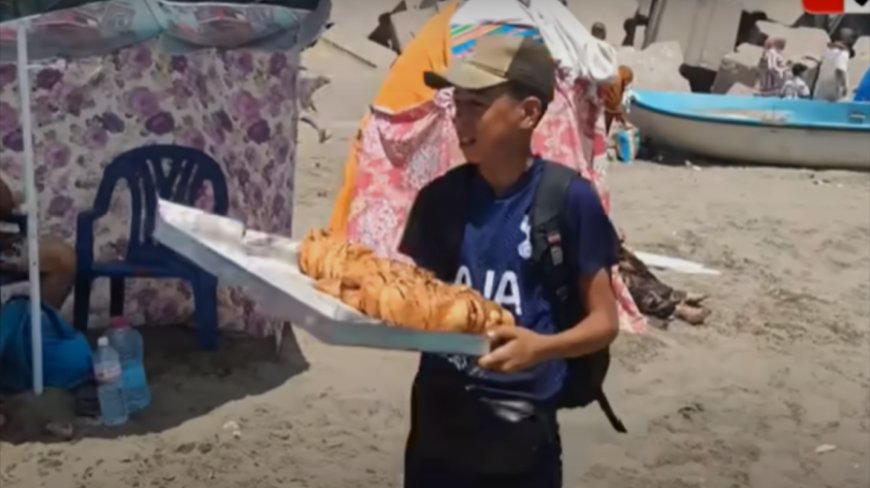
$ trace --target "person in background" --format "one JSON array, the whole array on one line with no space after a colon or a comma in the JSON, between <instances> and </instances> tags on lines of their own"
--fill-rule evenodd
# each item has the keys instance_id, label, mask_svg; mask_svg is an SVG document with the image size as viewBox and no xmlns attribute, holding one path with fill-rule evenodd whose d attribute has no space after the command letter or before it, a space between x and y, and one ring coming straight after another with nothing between
<instances>
[{"instance_id":1,"label":"person in background","mask_svg":"<svg viewBox=\"0 0 870 488\"><path fill-rule=\"evenodd\" d=\"M805 65L797 63L793 65L791 71L784 84L781 91L781 97L789 99L802 98L810 98L810 89L803 76L807 69Z\"/></svg>"},{"instance_id":2,"label":"person in background","mask_svg":"<svg viewBox=\"0 0 870 488\"><path fill-rule=\"evenodd\" d=\"M633 71L628 66L619 66L617 78L614 82L607 86L603 99L605 122L605 134L609 134L613 122L615 121L620 124L625 124L624 111L624 96L628 87L633 81Z\"/></svg>"},{"instance_id":3,"label":"person in background","mask_svg":"<svg viewBox=\"0 0 870 488\"><path fill-rule=\"evenodd\" d=\"M72 248L56 239L45 238L40 240L40 253L39 260L42 303L57 309L61 307L69 295L75 281L75 254ZM0 230L0 275L26 275L28 271L28 261L26 257L26 238L18 234L8 234ZM9 187L0 176L0 221L6 221L13 213L17 205ZM0 430L8 423L5 414L0 410Z\"/></svg>"},{"instance_id":4,"label":"person in background","mask_svg":"<svg viewBox=\"0 0 870 488\"><path fill-rule=\"evenodd\" d=\"M40 239L39 246L39 259L41 290L41 298L43 303L56 309L60 309L69 295L74 283L76 268L76 260L75 253L72 247L55 238L45 237ZM11 234L0 231L0 274L26 274L28 270L28 261L26 257L26 238L19 234ZM5 221L11 216L16 207L16 203L8 186L0 176L0 221Z\"/></svg>"},{"instance_id":5,"label":"person in background","mask_svg":"<svg viewBox=\"0 0 870 488\"><path fill-rule=\"evenodd\" d=\"M870 102L870 67L865 72L858 86L855 91L853 101L858 102Z\"/></svg>"},{"instance_id":6,"label":"person in background","mask_svg":"<svg viewBox=\"0 0 870 488\"><path fill-rule=\"evenodd\" d=\"M592 36L597 39L602 41L606 41L607 34L605 25L600 22L595 22L592 26L590 31Z\"/></svg>"},{"instance_id":7,"label":"person in background","mask_svg":"<svg viewBox=\"0 0 870 488\"><path fill-rule=\"evenodd\" d=\"M780 96L786 76L788 65L783 53L786 46L786 41L782 38L770 38L765 41L763 52L758 64L759 74L759 83L758 96Z\"/></svg>"},{"instance_id":8,"label":"person in background","mask_svg":"<svg viewBox=\"0 0 870 488\"><path fill-rule=\"evenodd\" d=\"M850 56L850 50L855 41L855 34L849 29L841 29L830 44L820 64L817 78L813 94L814 99L836 102L848 95L848 64Z\"/></svg>"}]
</instances>

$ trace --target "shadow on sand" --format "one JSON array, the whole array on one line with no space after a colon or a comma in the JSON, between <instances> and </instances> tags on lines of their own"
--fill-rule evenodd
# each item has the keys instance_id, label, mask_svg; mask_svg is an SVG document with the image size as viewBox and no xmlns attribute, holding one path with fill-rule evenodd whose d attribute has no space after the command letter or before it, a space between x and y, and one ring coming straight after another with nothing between
<instances>
[{"instance_id":1,"label":"shadow on sand","mask_svg":"<svg viewBox=\"0 0 870 488\"><path fill-rule=\"evenodd\" d=\"M199 351L193 329L184 327L140 328L146 343L146 368L152 395L152 403L148 409L132 416L128 424L115 428L104 428L91 419L76 418L74 396L68 391L48 390L39 398L30 393L6 399L4 409L8 417L8 424L0 434L0 440L14 444L30 442L64 442L84 438L113 438L162 432L204 415L230 402L270 391L308 368L290 327L286 327L282 344L277 348L274 338L258 339L237 335L223 334L217 352ZM67 429L72 426L71 436L57 435L56 428ZM51 424L55 433L48 432L46 427ZM96 342L97 332L91 339Z\"/></svg>"}]
</instances>

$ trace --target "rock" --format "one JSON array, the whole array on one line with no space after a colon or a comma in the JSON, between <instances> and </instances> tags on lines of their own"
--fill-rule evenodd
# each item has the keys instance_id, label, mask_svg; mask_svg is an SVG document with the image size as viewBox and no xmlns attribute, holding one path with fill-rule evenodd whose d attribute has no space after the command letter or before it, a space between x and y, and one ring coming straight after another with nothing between
<instances>
[{"instance_id":1,"label":"rock","mask_svg":"<svg viewBox=\"0 0 870 488\"><path fill-rule=\"evenodd\" d=\"M636 13L636 19L643 21L648 21L649 17L650 17L653 5L655 2L655 0L637 0L638 7Z\"/></svg>"},{"instance_id":2,"label":"rock","mask_svg":"<svg viewBox=\"0 0 870 488\"><path fill-rule=\"evenodd\" d=\"M657 90L686 92L690 91L689 82L680 75L680 67L683 63L682 51L678 42L671 41L655 43L640 52L631 46L617 48L617 60L619 64L628 66L634 71L634 77L632 88Z\"/></svg>"},{"instance_id":3,"label":"rock","mask_svg":"<svg viewBox=\"0 0 870 488\"><path fill-rule=\"evenodd\" d=\"M400 53L403 46L398 46L396 39L396 31L392 17L398 14L409 13L412 20L415 16L414 13L423 10L430 10L439 11L445 0L403 0L398 2L391 10L383 12L378 18L378 26L368 35L369 39L377 43L390 48L395 51Z\"/></svg>"},{"instance_id":4,"label":"rock","mask_svg":"<svg viewBox=\"0 0 870 488\"><path fill-rule=\"evenodd\" d=\"M816 447L815 452L817 454L822 454L835 451L838 448L834 445L830 444L823 444Z\"/></svg>"},{"instance_id":5,"label":"rock","mask_svg":"<svg viewBox=\"0 0 870 488\"><path fill-rule=\"evenodd\" d=\"M711 93L730 93L731 87L738 83L752 88L756 85L758 78L758 70L757 65L763 51L761 47L749 44L741 44L736 51L725 55L720 64L715 80L711 89Z\"/></svg>"},{"instance_id":6,"label":"rock","mask_svg":"<svg viewBox=\"0 0 870 488\"><path fill-rule=\"evenodd\" d=\"M625 29L626 21L634 18L638 9L638 0L568 0L567 7L588 30L595 22L600 22L605 25L607 32L607 41L613 45L618 46L622 44L626 34Z\"/></svg>"},{"instance_id":7,"label":"rock","mask_svg":"<svg viewBox=\"0 0 870 488\"><path fill-rule=\"evenodd\" d=\"M791 60L796 60L808 57L813 59L820 60L824 54L830 41L828 34L823 29L810 27L801 27L793 28L767 21L760 21L756 23L750 42L761 47L767 39L773 37L780 37L786 40L784 55Z\"/></svg>"},{"instance_id":8,"label":"rock","mask_svg":"<svg viewBox=\"0 0 870 488\"><path fill-rule=\"evenodd\" d=\"M633 47L637 49L643 49L645 41L646 35L646 26L640 25L636 25L635 29L633 41Z\"/></svg>"},{"instance_id":9,"label":"rock","mask_svg":"<svg viewBox=\"0 0 870 488\"><path fill-rule=\"evenodd\" d=\"M854 13L850 14L846 14L840 17L840 21L838 25L838 29L844 28L848 28L853 30L857 36L870 36L870 20L866 14L861 14Z\"/></svg>"},{"instance_id":10,"label":"rock","mask_svg":"<svg viewBox=\"0 0 870 488\"><path fill-rule=\"evenodd\" d=\"M741 2L734 0L721 0L717 1L705 0L657 0L653 5L646 31L646 45L662 41L677 41L683 50L685 64L691 66L715 71L719 66L722 57L733 50L736 43L740 21L743 11Z\"/></svg>"},{"instance_id":11,"label":"rock","mask_svg":"<svg viewBox=\"0 0 870 488\"><path fill-rule=\"evenodd\" d=\"M430 8L409 10L391 14L389 18L390 28L391 45L397 52L401 53L404 49L414 38L419 30L438 10L435 6Z\"/></svg>"},{"instance_id":12,"label":"rock","mask_svg":"<svg viewBox=\"0 0 870 488\"><path fill-rule=\"evenodd\" d=\"M761 2L744 2L746 11L752 13L764 13L769 20L785 26L795 26L802 18L805 12L801 2L792 0L764 0Z\"/></svg>"},{"instance_id":13,"label":"rock","mask_svg":"<svg viewBox=\"0 0 870 488\"><path fill-rule=\"evenodd\" d=\"M870 36L863 36L858 39L853 47L855 54L855 58L870 59Z\"/></svg>"},{"instance_id":14,"label":"rock","mask_svg":"<svg viewBox=\"0 0 870 488\"><path fill-rule=\"evenodd\" d=\"M403 0L407 10L414 10L427 9L431 8L436 7L438 3L444 0Z\"/></svg>"},{"instance_id":15,"label":"rock","mask_svg":"<svg viewBox=\"0 0 870 488\"><path fill-rule=\"evenodd\" d=\"M753 95L757 92L755 89L740 82L736 82L730 87L726 93L729 95L740 96L748 96Z\"/></svg>"},{"instance_id":16,"label":"rock","mask_svg":"<svg viewBox=\"0 0 870 488\"><path fill-rule=\"evenodd\" d=\"M343 53L369 67L377 69L388 69L396 57L396 52L377 43L371 41L366 37L347 30L337 24L321 35L321 42Z\"/></svg>"},{"instance_id":17,"label":"rock","mask_svg":"<svg viewBox=\"0 0 870 488\"><path fill-rule=\"evenodd\" d=\"M188 454L192 452L196 449L196 444L192 442L188 442L190 443L184 443L180 445L176 448L175 452L181 454Z\"/></svg>"}]
</instances>

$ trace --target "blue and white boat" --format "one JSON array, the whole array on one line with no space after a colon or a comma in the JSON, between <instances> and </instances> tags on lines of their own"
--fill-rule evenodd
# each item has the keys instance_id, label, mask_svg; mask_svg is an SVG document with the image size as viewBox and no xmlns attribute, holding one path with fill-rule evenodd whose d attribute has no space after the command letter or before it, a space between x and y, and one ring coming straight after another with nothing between
<instances>
[{"instance_id":1,"label":"blue and white boat","mask_svg":"<svg viewBox=\"0 0 870 488\"><path fill-rule=\"evenodd\" d=\"M651 91L638 91L632 94L628 117L644 136L657 143L711 158L750 164L870 170L870 104L855 102L835 103L811 100Z\"/></svg>"}]
</instances>

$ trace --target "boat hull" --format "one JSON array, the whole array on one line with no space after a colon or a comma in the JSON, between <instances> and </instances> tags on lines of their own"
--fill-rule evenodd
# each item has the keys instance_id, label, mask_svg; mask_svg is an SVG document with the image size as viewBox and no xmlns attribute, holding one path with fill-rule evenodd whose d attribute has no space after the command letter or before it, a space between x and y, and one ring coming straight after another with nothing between
<instances>
[{"instance_id":1,"label":"boat hull","mask_svg":"<svg viewBox=\"0 0 870 488\"><path fill-rule=\"evenodd\" d=\"M699 116L695 113L681 113L677 110L658 107L650 103L644 103L642 95L633 101L628 118L640 131L643 136L657 143L710 158L747 164L870 170L870 126L861 121L862 111L846 113L855 115L855 121L826 128L821 122L815 124L802 121L791 122L780 115L795 108L778 104L773 108L725 106L707 108L707 116ZM697 93L683 96L698 97ZM803 103L828 103L799 101ZM713 95L707 97L723 97Z\"/></svg>"}]
</instances>

